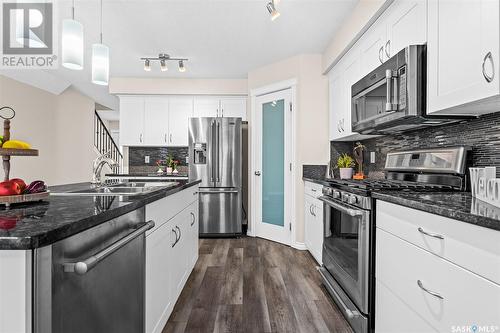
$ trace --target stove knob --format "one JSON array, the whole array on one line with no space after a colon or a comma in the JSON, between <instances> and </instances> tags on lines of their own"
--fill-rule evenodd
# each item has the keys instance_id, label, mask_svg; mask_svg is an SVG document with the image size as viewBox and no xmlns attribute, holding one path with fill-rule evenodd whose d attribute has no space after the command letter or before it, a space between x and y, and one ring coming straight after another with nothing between
<instances>
[{"instance_id":1,"label":"stove knob","mask_svg":"<svg viewBox=\"0 0 500 333\"><path fill-rule=\"evenodd\" d=\"M351 204L356 204L357 202L357 197L354 195L350 195L348 198L348 203Z\"/></svg>"},{"instance_id":2,"label":"stove knob","mask_svg":"<svg viewBox=\"0 0 500 333\"><path fill-rule=\"evenodd\" d=\"M335 190L332 192L332 196L335 200L336 199L340 198L340 192Z\"/></svg>"}]
</instances>

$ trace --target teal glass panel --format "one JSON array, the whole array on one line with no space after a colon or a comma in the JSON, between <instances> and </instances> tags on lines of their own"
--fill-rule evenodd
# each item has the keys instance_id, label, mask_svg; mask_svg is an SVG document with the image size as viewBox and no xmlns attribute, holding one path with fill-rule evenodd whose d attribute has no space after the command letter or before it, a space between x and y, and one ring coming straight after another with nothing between
<instances>
[{"instance_id":1,"label":"teal glass panel","mask_svg":"<svg viewBox=\"0 0 500 333\"><path fill-rule=\"evenodd\" d=\"M279 226L284 226L284 149L285 145L284 138L284 99L263 104L262 121L262 218L262 222Z\"/></svg>"}]
</instances>

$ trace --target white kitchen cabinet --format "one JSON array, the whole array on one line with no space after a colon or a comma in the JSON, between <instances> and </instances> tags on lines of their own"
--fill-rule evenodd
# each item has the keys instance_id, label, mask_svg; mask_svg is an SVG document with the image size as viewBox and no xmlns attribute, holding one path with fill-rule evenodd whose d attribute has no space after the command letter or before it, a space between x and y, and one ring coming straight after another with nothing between
<instances>
[{"instance_id":1,"label":"white kitchen cabinet","mask_svg":"<svg viewBox=\"0 0 500 333\"><path fill-rule=\"evenodd\" d=\"M144 97L138 97L124 96L120 98L120 120L119 124L120 128L120 144L126 146L142 145L144 140L144 115L145 101Z\"/></svg>"},{"instance_id":2,"label":"white kitchen cabinet","mask_svg":"<svg viewBox=\"0 0 500 333\"><path fill-rule=\"evenodd\" d=\"M500 93L500 58L499 54L500 36L500 14L499 1L491 0L459 0L455 1L435 0L429 2L428 9L427 80L427 113L432 114L477 114L500 111L500 101L498 97Z\"/></svg>"},{"instance_id":3,"label":"white kitchen cabinet","mask_svg":"<svg viewBox=\"0 0 500 333\"><path fill-rule=\"evenodd\" d=\"M321 194L322 187L321 185L309 182L305 182L304 211L305 239L305 243L308 250L320 265L322 264L323 229L323 204L318 198Z\"/></svg>"},{"instance_id":4,"label":"white kitchen cabinet","mask_svg":"<svg viewBox=\"0 0 500 333\"><path fill-rule=\"evenodd\" d=\"M247 120L246 114L247 100L245 97L228 97L220 99L220 116L225 117L238 117L242 118L242 122Z\"/></svg>"},{"instance_id":5,"label":"white kitchen cabinet","mask_svg":"<svg viewBox=\"0 0 500 333\"><path fill-rule=\"evenodd\" d=\"M145 303L146 323L146 333L161 333L184 286L195 264L198 254L198 187L192 187L151 203L146 206L146 219L155 221L155 227L146 233L146 299Z\"/></svg>"},{"instance_id":6,"label":"white kitchen cabinet","mask_svg":"<svg viewBox=\"0 0 500 333\"><path fill-rule=\"evenodd\" d=\"M382 15L359 40L356 44L359 45L360 53L360 68L359 79L360 79L382 64L387 58L384 48L386 43L387 33L386 25L383 20L384 16Z\"/></svg>"},{"instance_id":7,"label":"white kitchen cabinet","mask_svg":"<svg viewBox=\"0 0 500 333\"><path fill-rule=\"evenodd\" d=\"M219 112L220 102L219 98L209 97L194 97L194 117L219 117Z\"/></svg>"},{"instance_id":8,"label":"white kitchen cabinet","mask_svg":"<svg viewBox=\"0 0 500 333\"><path fill-rule=\"evenodd\" d=\"M188 146L188 136L189 118L193 116L193 97L171 97L169 100L168 127L169 128L168 145L173 146Z\"/></svg>"},{"instance_id":9,"label":"white kitchen cabinet","mask_svg":"<svg viewBox=\"0 0 500 333\"><path fill-rule=\"evenodd\" d=\"M329 83L329 102L330 120L330 140L336 140L342 137L341 125L341 121L343 113L342 108L343 82L343 76L337 74L332 71L330 76ZM338 70L340 72L340 68L334 68L334 70Z\"/></svg>"},{"instance_id":10,"label":"white kitchen cabinet","mask_svg":"<svg viewBox=\"0 0 500 333\"><path fill-rule=\"evenodd\" d=\"M164 97L145 97L143 138L144 137L142 144L146 145L167 145L168 141L169 117L169 99Z\"/></svg>"}]
</instances>

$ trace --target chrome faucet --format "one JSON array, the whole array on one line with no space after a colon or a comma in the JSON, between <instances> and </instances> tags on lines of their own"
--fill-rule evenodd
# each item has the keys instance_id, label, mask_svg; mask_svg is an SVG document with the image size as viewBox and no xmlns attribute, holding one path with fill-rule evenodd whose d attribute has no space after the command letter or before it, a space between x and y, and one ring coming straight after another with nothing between
<instances>
[{"instance_id":1,"label":"chrome faucet","mask_svg":"<svg viewBox=\"0 0 500 333\"><path fill-rule=\"evenodd\" d=\"M105 153L96 158L93 163L93 175L92 184L98 185L98 186L102 184L101 173L102 169L106 164L111 168L118 165L116 161L109 157L110 151L109 151Z\"/></svg>"}]
</instances>

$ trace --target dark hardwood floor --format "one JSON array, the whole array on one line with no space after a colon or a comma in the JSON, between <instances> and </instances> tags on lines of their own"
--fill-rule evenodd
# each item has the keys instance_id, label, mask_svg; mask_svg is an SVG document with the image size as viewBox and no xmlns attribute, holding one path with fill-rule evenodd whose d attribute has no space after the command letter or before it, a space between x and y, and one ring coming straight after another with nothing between
<instances>
[{"instance_id":1,"label":"dark hardwood floor","mask_svg":"<svg viewBox=\"0 0 500 333\"><path fill-rule=\"evenodd\" d=\"M199 259L185 286L168 322L162 333L201 332L229 332L233 333L294 332L310 333L317 332L352 332L344 318L330 298L322 285L320 276L315 268L317 264L307 251L301 251L273 242L257 238L246 237L238 239L200 239Z\"/></svg>"}]
</instances>

